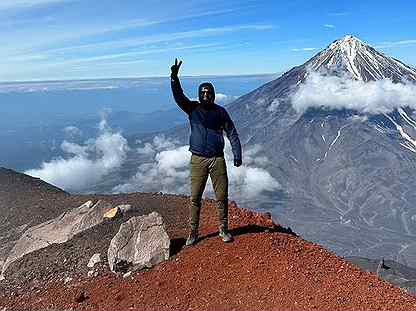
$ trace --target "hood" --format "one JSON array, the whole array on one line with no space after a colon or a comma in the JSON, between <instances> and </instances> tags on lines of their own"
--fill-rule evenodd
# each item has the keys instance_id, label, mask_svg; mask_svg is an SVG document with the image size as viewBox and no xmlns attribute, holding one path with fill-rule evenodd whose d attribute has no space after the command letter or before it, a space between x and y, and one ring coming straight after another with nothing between
<instances>
[{"instance_id":1,"label":"hood","mask_svg":"<svg viewBox=\"0 0 416 311\"><path fill-rule=\"evenodd\" d=\"M214 87L211 83L207 82L205 82L201 84L200 83L198 91L199 101L202 104L204 104L203 99L202 101L201 91L203 87L205 87L209 88L213 95L213 104L215 101L215 91Z\"/></svg>"}]
</instances>

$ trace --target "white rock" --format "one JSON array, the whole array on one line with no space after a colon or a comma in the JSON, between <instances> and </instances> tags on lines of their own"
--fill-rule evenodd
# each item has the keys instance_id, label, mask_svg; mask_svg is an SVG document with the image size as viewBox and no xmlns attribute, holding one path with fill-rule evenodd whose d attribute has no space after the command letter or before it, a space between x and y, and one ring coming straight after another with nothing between
<instances>
[{"instance_id":1,"label":"white rock","mask_svg":"<svg viewBox=\"0 0 416 311\"><path fill-rule=\"evenodd\" d=\"M101 262L100 253L97 253L93 255L90 259L87 265L87 267L92 268L94 267L94 265Z\"/></svg>"},{"instance_id":2,"label":"white rock","mask_svg":"<svg viewBox=\"0 0 416 311\"><path fill-rule=\"evenodd\" d=\"M130 204L125 204L124 205L120 205L116 206L122 211L120 212L125 213L131 210L132 208Z\"/></svg>"},{"instance_id":3,"label":"white rock","mask_svg":"<svg viewBox=\"0 0 416 311\"><path fill-rule=\"evenodd\" d=\"M133 217L121 225L118 232L111 241L108 251L108 261L110 269L115 272L123 271L119 267L120 265L126 267L132 266L133 269L140 269L146 267L151 267L169 258L170 239L165 229L162 217L157 212L152 212L151 214L143 216Z\"/></svg>"},{"instance_id":4,"label":"white rock","mask_svg":"<svg viewBox=\"0 0 416 311\"><path fill-rule=\"evenodd\" d=\"M130 271L126 273L123 275L123 278L126 278L131 276L132 272Z\"/></svg>"},{"instance_id":5,"label":"white rock","mask_svg":"<svg viewBox=\"0 0 416 311\"><path fill-rule=\"evenodd\" d=\"M67 277L64 279L64 283L66 284L72 281L74 279L71 277Z\"/></svg>"}]
</instances>

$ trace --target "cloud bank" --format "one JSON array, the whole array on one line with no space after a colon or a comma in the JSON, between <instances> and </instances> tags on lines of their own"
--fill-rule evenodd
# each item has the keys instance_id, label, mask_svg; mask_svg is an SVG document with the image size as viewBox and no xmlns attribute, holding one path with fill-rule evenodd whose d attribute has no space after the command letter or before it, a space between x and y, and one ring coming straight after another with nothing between
<instances>
[{"instance_id":1,"label":"cloud bank","mask_svg":"<svg viewBox=\"0 0 416 311\"><path fill-rule=\"evenodd\" d=\"M416 85L409 82L399 83L394 83L388 79L367 82L355 80L345 77L331 76L309 71L308 77L305 83L301 84L297 92L293 94L291 98L293 107L299 112L305 111L309 108L313 108L322 107L330 109L349 109L356 110L363 113L375 114L386 113L390 112L397 108L407 106L416 108Z\"/></svg>"},{"instance_id":2,"label":"cloud bank","mask_svg":"<svg viewBox=\"0 0 416 311\"><path fill-rule=\"evenodd\" d=\"M216 93L215 96L216 102L221 104L224 105L225 105L237 99L238 97L239 96L228 95L221 93Z\"/></svg>"},{"instance_id":3,"label":"cloud bank","mask_svg":"<svg viewBox=\"0 0 416 311\"><path fill-rule=\"evenodd\" d=\"M156 136L152 143L146 144L137 151L151 155L149 162L140 165L136 174L126 183L117 186L112 190L116 193L123 192L146 191L144 192L161 191L167 193L190 194L190 186L189 165L191 154L188 150L190 146L180 146L175 142L162 136ZM230 198L237 200L251 200L266 191L275 191L281 187L266 169L270 163L266 157L261 156L262 152L261 147L256 146L244 151L243 165L239 168L233 167L233 156L229 142L226 139L225 156L228 170ZM214 192L210 181L208 181L204 195L215 199Z\"/></svg>"},{"instance_id":4,"label":"cloud bank","mask_svg":"<svg viewBox=\"0 0 416 311\"><path fill-rule=\"evenodd\" d=\"M128 148L127 140L119 133L115 133L108 126L105 120L100 121L100 132L97 138L90 139L81 145L64 140L60 148L69 156L65 158L61 157L41 164L40 168L28 170L25 173L34 177L38 177L47 182L55 185L65 190L74 192L81 191L98 182L105 176L120 167L124 162ZM70 131L76 131L72 127Z\"/></svg>"}]
</instances>

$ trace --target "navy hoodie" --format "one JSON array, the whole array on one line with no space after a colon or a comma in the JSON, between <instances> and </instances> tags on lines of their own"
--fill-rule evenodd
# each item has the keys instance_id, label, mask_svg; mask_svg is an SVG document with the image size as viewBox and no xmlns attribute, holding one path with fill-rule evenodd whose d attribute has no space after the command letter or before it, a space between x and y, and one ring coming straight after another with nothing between
<instances>
[{"instance_id":1,"label":"navy hoodie","mask_svg":"<svg viewBox=\"0 0 416 311\"><path fill-rule=\"evenodd\" d=\"M235 160L242 160L242 154L240 141L234 125L227 111L222 107L214 103L206 104L202 104L197 101L190 101L184 94L178 77L171 77L171 85L174 98L179 107L187 114L189 119L191 128L190 145L189 150L194 154L206 157L223 156L224 145L223 130L224 130L231 144L234 157ZM202 86L210 87L213 94L215 97L215 92L212 85L207 82L199 86L199 96Z\"/></svg>"}]
</instances>

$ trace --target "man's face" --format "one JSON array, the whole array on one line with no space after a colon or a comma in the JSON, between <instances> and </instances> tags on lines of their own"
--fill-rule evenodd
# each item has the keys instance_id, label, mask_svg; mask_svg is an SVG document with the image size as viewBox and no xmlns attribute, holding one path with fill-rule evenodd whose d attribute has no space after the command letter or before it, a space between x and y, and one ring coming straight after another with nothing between
<instances>
[{"instance_id":1,"label":"man's face","mask_svg":"<svg viewBox=\"0 0 416 311\"><path fill-rule=\"evenodd\" d=\"M201 92L201 99L206 103L212 103L213 99L213 95L210 89L211 88L206 87L202 87Z\"/></svg>"}]
</instances>

